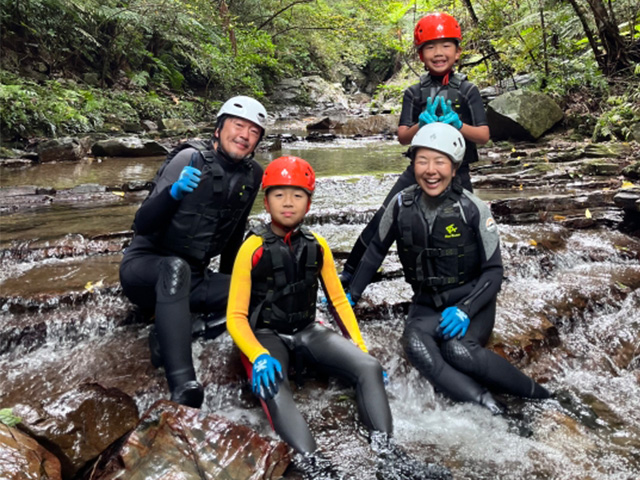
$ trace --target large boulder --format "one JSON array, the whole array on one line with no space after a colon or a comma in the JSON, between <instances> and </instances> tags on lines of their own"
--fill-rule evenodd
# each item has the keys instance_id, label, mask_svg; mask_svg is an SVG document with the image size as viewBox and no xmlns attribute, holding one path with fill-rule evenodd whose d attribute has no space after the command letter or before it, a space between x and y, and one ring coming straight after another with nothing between
<instances>
[{"instance_id":1,"label":"large boulder","mask_svg":"<svg viewBox=\"0 0 640 480\"><path fill-rule=\"evenodd\" d=\"M499 96L488 104L487 111L488 122L491 132L491 137L495 140L513 139L518 140L536 140L563 118L563 113L559 106L547 95L536 92L517 90Z\"/></svg>"},{"instance_id":2,"label":"large boulder","mask_svg":"<svg viewBox=\"0 0 640 480\"><path fill-rule=\"evenodd\" d=\"M81 143L77 138L65 137L63 138L50 140L39 145L38 150L39 160L43 163L65 161L79 161L87 154Z\"/></svg>"},{"instance_id":3,"label":"large boulder","mask_svg":"<svg viewBox=\"0 0 640 480\"><path fill-rule=\"evenodd\" d=\"M300 103L310 107L322 110L329 109L334 109L337 111L349 109L349 102L345 94L343 87L339 84L332 84L316 75L296 79L292 78L286 79L280 82L275 88L271 100L275 103L285 104Z\"/></svg>"},{"instance_id":4,"label":"large boulder","mask_svg":"<svg viewBox=\"0 0 640 480\"><path fill-rule=\"evenodd\" d=\"M121 444L114 447L92 471L90 480L112 480L124 478L136 478L151 480L174 478L198 480L202 479L255 480L281 478L290 461L290 450L283 442L262 437L248 427L234 424L222 417L180 405L164 400L155 403L143 417L137 427Z\"/></svg>"},{"instance_id":5,"label":"large boulder","mask_svg":"<svg viewBox=\"0 0 640 480\"><path fill-rule=\"evenodd\" d=\"M117 157L142 157L163 156L167 154L168 150L160 144L152 140L142 139L134 136L132 137L122 137L99 141L92 146L91 150L94 156Z\"/></svg>"}]
</instances>

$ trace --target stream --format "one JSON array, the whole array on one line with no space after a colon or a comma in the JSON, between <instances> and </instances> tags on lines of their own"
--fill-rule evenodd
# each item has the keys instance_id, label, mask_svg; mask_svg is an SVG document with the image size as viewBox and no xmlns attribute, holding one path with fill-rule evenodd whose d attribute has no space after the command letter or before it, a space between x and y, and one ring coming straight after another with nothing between
<instances>
[{"instance_id":1,"label":"stream","mask_svg":"<svg viewBox=\"0 0 640 480\"><path fill-rule=\"evenodd\" d=\"M579 229L543 217L537 222L499 222L505 277L498 299L498 315L490 346L556 394L543 402L501 396L509 413L499 418L480 407L452 402L436 392L405 360L399 341L411 291L402 279L400 264L393 247L376 282L369 286L356 310L366 344L390 374L389 393L397 441L415 457L449 466L455 479L591 479L628 480L638 478L640 459L640 239L600 225ZM1 169L0 189L34 188L27 207L3 213L0 227L0 409L20 404L34 405L67 392L73 385L90 382L117 389L132 397L141 415L160 398L168 398L163 372L150 366L147 342L149 323L140 317L119 291L117 274L123 246L128 243L132 218L146 191L125 191L122 185L150 180L164 158L90 158L78 164L44 164L22 169ZM309 160L319 178L307 225L328 239L340 268L354 241L408 162L396 140L370 137L319 143L300 140L283 144L281 152L260 152L255 158L263 165L280 155L291 154ZM339 382L313 377L294 395L321 447L340 468L361 480L375 479L375 461L358 421L353 391ZM194 340L197 375L206 387L203 411L216 413L270 436L274 435L259 405L244 382L237 351L227 333L215 339ZM483 161L471 170L478 197L488 202L591 192L597 188L587 181L541 182L528 187L524 166L507 167L512 148L499 146L479 151ZM250 218L252 224L266 219L259 195ZM489 180L514 173L523 173L508 186ZM47 188L66 194L58 201L47 200ZM318 318L330 324L329 315L320 303ZM533 147L529 155L534 158L546 145Z\"/></svg>"}]
</instances>

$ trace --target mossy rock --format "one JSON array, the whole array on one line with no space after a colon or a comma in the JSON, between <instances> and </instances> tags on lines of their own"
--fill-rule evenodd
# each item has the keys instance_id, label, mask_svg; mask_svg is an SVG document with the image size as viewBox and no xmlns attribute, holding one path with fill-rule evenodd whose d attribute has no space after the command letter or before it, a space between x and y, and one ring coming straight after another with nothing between
<instances>
[{"instance_id":1,"label":"mossy rock","mask_svg":"<svg viewBox=\"0 0 640 480\"><path fill-rule=\"evenodd\" d=\"M629 165L622 170L622 174L626 177L631 179L636 180L640 179L640 161L637 161Z\"/></svg>"},{"instance_id":2,"label":"mossy rock","mask_svg":"<svg viewBox=\"0 0 640 480\"><path fill-rule=\"evenodd\" d=\"M594 176L607 176L618 175L621 170L621 166L616 163L610 162L606 162L597 160L595 161L587 161L580 167L580 171L584 174Z\"/></svg>"}]
</instances>

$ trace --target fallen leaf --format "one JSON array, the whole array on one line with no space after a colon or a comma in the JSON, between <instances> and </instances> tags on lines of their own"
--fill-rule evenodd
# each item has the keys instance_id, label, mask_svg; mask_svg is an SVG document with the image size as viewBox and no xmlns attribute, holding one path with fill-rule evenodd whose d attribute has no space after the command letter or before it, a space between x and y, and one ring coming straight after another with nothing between
<instances>
[{"instance_id":1,"label":"fallen leaf","mask_svg":"<svg viewBox=\"0 0 640 480\"><path fill-rule=\"evenodd\" d=\"M635 186L632 182L627 181L623 181L621 188L621 189L625 189L632 188Z\"/></svg>"},{"instance_id":2,"label":"fallen leaf","mask_svg":"<svg viewBox=\"0 0 640 480\"><path fill-rule=\"evenodd\" d=\"M561 215L554 215L553 218L556 221L561 221L566 220L566 217Z\"/></svg>"},{"instance_id":3,"label":"fallen leaf","mask_svg":"<svg viewBox=\"0 0 640 480\"><path fill-rule=\"evenodd\" d=\"M112 191L113 194L118 196L123 197L125 196L125 192L121 191Z\"/></svg>"},{"instance_id":4,"label":"fallen leaf","mask_svg":"<svg viewBox=\"0 0 640 480\"><path fill-rule=\"evenodd\" d=\"M532 239L530 239L529 244L532 246L536 246L538 245L536 240Z\"/></svg>"},{"instance_id":5,"label":"fallen leaf","mask_svg":"<svg viewBox=\"0 0 640 480\"><path fill-rule=\"evenodd\" d=\"M587 208L585 212L585 216L587 219L591 219L592 217L592 215L589 209Z\"/></svg>"}]
</instances>

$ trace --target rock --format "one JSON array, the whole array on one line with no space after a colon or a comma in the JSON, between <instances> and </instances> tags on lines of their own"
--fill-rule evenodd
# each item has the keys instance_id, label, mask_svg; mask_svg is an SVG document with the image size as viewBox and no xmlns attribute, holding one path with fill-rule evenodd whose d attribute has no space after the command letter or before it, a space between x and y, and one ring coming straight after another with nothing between
<instances>
[{"instance_id":1,"label":"rock","mask_svg":"<svg viewBox=\"0 0 640 480\"><path fill-rule=\"evenodd\" d=\"M350 117L344 122L337 125L335 130L345 135L364 135L364 136L380 134L397 134L399 116L392 114L381 114L364 117Z\"/></svg>"},{"instance_id":2,"label":"rock","mask_svg":"<svg viewBox=\"0 0 640 480\"><path fill-rule=\"evenodd\" d=\"M281 81L274 89L275 93L271 96L271 100L275 103L285 104L292 103L296 103L323 110L331 108L337 111L345 111L349 108L349 103L343 88L340 84L331 84L317 75L313 75L296 79L291 78Z\"/></svg>"},{"instance_id":3,"label":"rock","mask_svg":"<svg viewBox=\"0 0 640 480\"><path fill-rule=\"evenodd\" d=\"M134 431L116 448L97 465L90 478L94 480L113 480L121 478L142 478L149 480L172 478L191 479L234 479L251 480L280 478L290 462L289 448L282 442L262 437L246 426L237 425L222 417L166 401L158 401L145 414Z\"/></svg>"},{"instance_id":4,"label":"rock","mask_svg":"<svg viewBox=\"0 0 640 480\"><path fill-rule=\"evenodd\" d=\"M628 144L627 145L617 142L610 142L606 143L592 143L587 145L584 150L584 156L591 158L619 158L627 156L631 150Z\"/></svg>"},{"instance_id":5,"label":"rock","mask_svg":"<svg viewBox=\"0 0 640 480\"><path fill-rule=\"evenodd\" d=\"M606 176L615 176L621 173L622 168L619 164L611 162L606 162L599 160L592 160L584 163L580 168L581 172L587 175Z\"/></svg>"},{"instance_id":6,"label":"rock","mask_svg":"<svg viewBox=\"0 0 640 480\"><path fill-rule=\"evenodd\" d=\"M141 139L137 137L120 137L97 142L92 147L91 151L95 156L118 157L140 157L163 156L167 154L168 150L160 144L152 140L145 139Z\"/></svg>"},{"instance_id":7,"label":"rock","mask_svg":"<svg viewBox=\"0 0 640 480\"><path fill-rule=\"evenodd\" d=\"M640 178L640 161L637 161L629 165L622 170L622 174L628 178L635 180L639 180Z\"/></svg>"},{"instance_id":8,"label":"rock","mask_svg":"<svg viewBox=\"0 0 640 480\"><path fill-rule=\"evenodd\" d=\"M623 190L619 192L614 196L613 200L616 205L625 210L631 211L640 212L640 188L635 188L633 189Z\"/></svg>"},{"instance_id":9,"label":"rock","mask_svg":"<svg viewBox=\"0 0 640 480\"><path fill-rule=\"evenodd\" d=\"M518 90L501 95L489 103L487 109L487 116L492 139L497 140L509 139L536 140L563 118L563 113L559 106L548 96L541 93Z\"/></svg>"},{"instance_id":10,"label":"rock","mask_svg":"<svg viewBox=\"0 0 640 480\"><path fill-rule=\"evenodd\" d=\"M146 132L154 132L158 130L158 127L156 123L150 120L141 120L141 125Z\"/></svg>"},{"instance_id":11,"label":"rock","mask_svg":"<svg viewBox=\"0 0 640 480\"><path fill-rule=\"evenodd\" d=\"M333 128L339 123L335 120L333 120L329 117L326 117L318 121L311 124L307 125L306 129L309 131L324 130L328 130Z\"/></svg>"},{"instance_id":12,"label":"rock","mask_svg":"<svg viewBox=\"0 0 640 480\"><path fill-rule=\"evenodd\" d=\"M39 479L58 480L62 479L60 461L51 453L43 447L34 439L19 430L0 423L0 478L7 479Z\"/></svg>"},{"instance_id":13,"label":"rock","mask_svg":"<svg viewBox=\"0 0 640 480\"><path fill-rule=\"evenodd\" d=\"M138 413L133 399L115 388L107 390L97 384L81 384L56 398L44 401L40 407L17 405L13 409L16 415L22 417L22 426L30 435L48 445L51 451L55 453L61 462L64 477L69 478L81 469L86 463L99 455L113 442L135 427L138 420Z\"/></svg>"},{"instance_id":14,"label":"rock","mask_svg":"<svg viewBox=\"0 0 640 480\"><path fill-rule=\"evenodd\" d=\"M80 161L86 154L86 152L77 138L65 137L64 138L51 140L39 145L38 150L39 158L41 163L64 161Z\"/></svg>"},{"instance_id":15,"label":"rock","mask_svg":"<svg viewBox=\"0 0 640 480\"><path fill-rule=\"evenodd\" d=\"M161 119L159 126L161 130L167 130L179 132L183 132L195 129L195 124L191 120L187 119Z\"/></svg>"}]
</instances>

